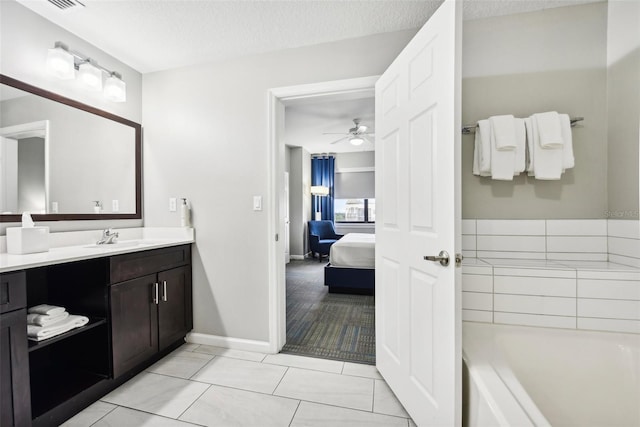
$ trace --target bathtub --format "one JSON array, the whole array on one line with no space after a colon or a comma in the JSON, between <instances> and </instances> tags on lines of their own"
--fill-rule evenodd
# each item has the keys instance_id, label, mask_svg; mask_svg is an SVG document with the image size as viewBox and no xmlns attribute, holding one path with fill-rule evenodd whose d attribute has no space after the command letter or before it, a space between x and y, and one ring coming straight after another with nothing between
<instances>
[{"instance_id":1,"label":"bathtub","mask_svg":"<svg viewBox=\"0 0 640 427\"><path fill-rule=\"evenodd\" d=\"M640 426L640 335L490 324L463 322L464 394L463 426L502 426L506 427L527 426L558 426L587 427Z\"/></svg>"}]
</instances>

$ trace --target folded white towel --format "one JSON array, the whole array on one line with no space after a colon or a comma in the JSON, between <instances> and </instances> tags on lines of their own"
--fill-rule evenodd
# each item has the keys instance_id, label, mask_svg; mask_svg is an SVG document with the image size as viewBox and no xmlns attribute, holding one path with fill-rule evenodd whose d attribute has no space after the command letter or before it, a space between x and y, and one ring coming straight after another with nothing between
<instances>
[{"instance_id":1,"label":"folded white towel","mask_svg":"<svg viewBox=\"0 0 640 427\"><path fill-rule=\"evenodd\" d=\"M553 112L538 113L533 115L537 122L537 126L539 134L540 146L544 148L558 148L562 147L564 141L563 140L559 117L557 112L551 111Z\"/></svg>"},{"instance_id":2,"label":"folded white towel","mask_svg":"<svg viewBox=\"0 0 640 427\"><path fill-rule=\"evenodd\" d=\"M515 150L517 146L515 139L514 116L512 115L502 115L498 116L491 116L489 119L494 137L495 141L496 150Z\"/></svg>"},{"instance_id":3,"label":"folded white towel","mask_svg":"<svg viewBox=\"0 0 640 427\"><path fill-rule=\"evenodd\" d=\"M60 314L66 311L65 307L53 306L54 305L41 304L28 309L28 313L33 314L53 315Z\"/></svg>"},{"instance_id":4,"label":"folded white towel","mask_svg":"<svg viewBox=\"0 0 640 427\"><path fill-rule=\"evenodd\" d=\"M27 323L32 325L45 326L50 325L63 320L69 316L68 312L65 311L61 313L55 315L27 314Z\"/></svg>"},{"instance_id":5,"label":"folded white towel","mask_svg":"<svg viewBox=\"0 0 640 427\"><path fill-rule=\"evenodd\" d=\"M40 341L46 339L51 338L87 324L89 320L86 316L71 315L64 320L48 326L27 325L27 331L28 339L36 341Z\"/></svg>"},{"instance_id":6,"label":"folded white towel","mask_svg":"<svg viewBox=\"0 0 640 427\"><path fill-rule=\"evenodd\" d=\"M530 137L529 142L532 154L528 171L529 175L533 175L536 179L547 180L559 180L563 171L563 151L561 146L557 148L543 148L540 143L539 127L537 121L537 115L533 115L527 123L527 133Z\"/></svg>"},{"instance_id":7,"label":"folded white towel","mask_svg":"<svg viewBox=\"0 0 640 427\"><path fill-rule=\"evenodd\" d=\"M559 114L560 125L563 139L563 169L572 169L575 165L575 160L573 151L572 136L572 131L571 127L570 118L568 114Z\"/></svg>"}]
</instances>

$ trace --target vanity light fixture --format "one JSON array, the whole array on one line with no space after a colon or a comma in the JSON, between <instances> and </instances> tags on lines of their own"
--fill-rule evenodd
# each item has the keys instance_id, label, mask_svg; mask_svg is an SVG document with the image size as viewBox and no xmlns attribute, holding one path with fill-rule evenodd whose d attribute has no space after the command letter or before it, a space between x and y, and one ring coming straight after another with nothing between
<instances>
[{"instance_id":1,"label":"vanity light fixture","mask_svg":"<svg viewBox=\"0 0 640 427\"><path fill-rule=\"evenodd\" d=\"M349 139L349 141L352 145L357 146L363 144L364 140L363 138L359 137L356 136Z\"/></svg>"},{"instance_id":2,"label":"vanity light fixture","mask_svg":"<svg viewBox=\"0 0 640 427\"><path fill-rule=\"evenodd\" d=\"M48 71L53 75L61 79L72 79L77 77L79 81L88 89L94 91L103 91L103 94L106 99L113 102L126 102L126 85L122 78L121 74L107 69L101 66L94 60L79 52L71 50L64 43L57 41L53 49L49 49L46 62ZM103 72L107 75L103 86ZM75 72L77 70L77 76Z\"/></svg>"}]
</instances>

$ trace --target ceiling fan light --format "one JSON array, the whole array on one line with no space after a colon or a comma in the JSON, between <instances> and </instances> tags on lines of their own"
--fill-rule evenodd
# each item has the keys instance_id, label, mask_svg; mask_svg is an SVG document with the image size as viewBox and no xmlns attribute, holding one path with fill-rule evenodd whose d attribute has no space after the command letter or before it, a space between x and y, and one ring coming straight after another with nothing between
<instances>
[{"instance_id":1,"label":"ceiling fan light","mask_svg":"<svg viewBox=\"0 0 640 427\"><path fill-rule=\"evenodd\" d=\"M56 43L55 47L51 49L48 49L46 64L47 71L51 74L61 79L67 80L75 78L74 58L62 44Z\"/></svg>"},{"instance_id":2,"label":"ceiling fan light","mask_svg":"<svg viewBox=\"0 0 640 427\"><path fill-rule=\"evenodd\" d=\"M361 133L366 132L368 128L366 125L360 125L357 127L357 131Z\"/></svg>"},{"instance_id":3,"label":"ceiling fan light","mask_svg":"<svg viewBox=\"0 0 640 427\"><path fill-rule=\"evenodd\" d=\"M360 137L353 137L349 139L349 141L350 143L355 146L358 146L364 143L364 139Z\"/></svg>"},{"instance_id":4,"label":"ceiling fan light","mask_svg":"<svg viewBox=\"0 0 640 427\"><path fill-rule=\"evenodd\" d=\"M82 63L79 67L78 77L83 84L90 90L95 91L102 91L102 71L94 65L93 65L89 59L87 62Z\"/></svg>"}]
</instances>

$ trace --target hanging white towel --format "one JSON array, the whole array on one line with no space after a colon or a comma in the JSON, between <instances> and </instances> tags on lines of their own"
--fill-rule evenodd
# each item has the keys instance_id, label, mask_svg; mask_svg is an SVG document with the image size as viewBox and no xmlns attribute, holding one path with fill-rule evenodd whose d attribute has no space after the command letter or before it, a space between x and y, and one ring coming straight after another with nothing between
<instances>
[{"instance_id":1,"label":"hanging white towel","mask_svg":"<svg viewBox=\"0 0 640 427\"><path fill-rule=\"evenodd\" d=\"M516 145L515 152L515 156L514 175L518 175L526 170L526 133L524 119L515 118L514 121L515 141Z\"/></svg>"},{"instance_id":2,"label":"hanging white towel","mask_svg":"<svg viewBox=\"0 0 640 427\"><path fill-rule=\"evenodd\" d=\"M563 144L563 137L560 125L560 121L557 112L551 111L553 112L538 113L533 115L537 122L537 126L539 134L540 146L544 148L560 148Z\"/></svg>"},{"instance_id":3,"label":"hanging white towel","mask_svg":"<svg viewBox=\"0 0 640 427\"><path fill-rule=\"evenodd\" d=\"M570 118L568 114L559 114L560 125L563 139L563 169L572 169L575 165L575 160L573 151L572 136L572 130L571 125Z\"/></svg>"},{"instance_id":4,"label":"hanging white towel","mask_svg":"<svg viewBox=\"0 0 640 427\"><path fill-rule=\"evenodd\" d=\"M491 116L489 119L495 140L495 145L497 150L514 150L517 146L515 139L514 116L512 115L501 115L499 116Z\"/></svg>"},{"instance_id":5,"label":"hanging white towel","mask_svg":"<svg viewBox=\"0 0 640 427\"><path fill-rule=\"evenodd\" d=\"M513 179L515 168L515 149L507 150L498 150L496 146L495 135L492 130L489 121L485 121L488 123L487 130L483 129L480 131L489 133L490 141L491 163L490 162L491 170L491 177L495 180L501 180L512 181ZM483 136L483 145L486 139Z\"/></svg>"},{"instance_id":6,"label":"hanging white towel","mask_svg":"<svg viewBox=\"0 0 640 427\"><path fill-rule=\"evenodd\" d=\"M58 322L65 319L70 315L65 311L61 313L55 315L27 314L27 323L32 325L45 326Z\"/></svg>"},{"instance_id":7,"label":"hanging white towel","mask_svg":"<svg viewBox=\"0 0 640 427\"><path fill-rule=\"evenodd\" d=\"M480 141L479 163L480 176L490 176L491 172L491 127L488 120L481 120L477 122L476 133L476 141Z\"/></svg>"},{"instance_id":8,"label":"hanging white towel","mask_svg":"<svg viewBox=\"0 0 640 427\"><path fill-rule=\"evenodd\" d=\"M533 146L534 142L533 133L533 125L530 117L523 120L525 126L526 136L527 156L526 169L528 176L534 176L534 151Z\"/></svg>"},{"instance_id":9,"label":"hanging white towel","mask_svg":"<svg viewBox=\"0 0 640 427\"><path fill-rule=\"evenodd\" d=\"M86 316L70 315L69 317L61 321L45 326L27 325L27 331L28 339L36 341L40 341L46 339L51 338L87 324L89 320Z\"/></svg>"},{"instance_id":10,"label":"hanging white towel","mask_svg":"<svg viewBox=\"0 0 640 427\"><path fill-rule=\"evenodd\" d=\"M490 166L485 170L481 170L481 160L483 147L482 144L482 137L480 127L476 126L475 134L474 147L473 167L472 171L474 175L486 177L486 176L490 176Z\"/></svg>"},{"instance_id":11,"label":"hanging white towel","mask_svg":"<svg viewBox=\"0 0 640 427\"><path fill-rule=\"evenodd\" d=\"M563 151L562 146L555 148L542 148L540 141L539 127L535 113L531 118L532 139L533 153L532 172L536 179L545 180L559 180L563 171Z\"/></svg>"},{"instance_id":12,"label":"hanging white towel","mask_svg":"<svg viewBox=\"0 0 640 427\"><path fill-rule=\"evenodd\" d=\"M54 305L41 304L28 309L28 313L33 314L53 315L60 314L66 311L65 307L53 306Z\"/></svg>"}]
</instances>

